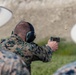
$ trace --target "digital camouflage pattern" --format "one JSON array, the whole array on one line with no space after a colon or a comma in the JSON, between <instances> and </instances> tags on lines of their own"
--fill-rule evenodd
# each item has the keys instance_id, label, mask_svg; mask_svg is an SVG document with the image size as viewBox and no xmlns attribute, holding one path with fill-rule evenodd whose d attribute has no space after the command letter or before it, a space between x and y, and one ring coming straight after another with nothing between
<instances>
[{"instance_id":1,"label":"digital camouflage pattern","mask_svg":"<svg viewBox=\"0 0 76 75\"><path fill-rule=\"evenodd\" d=\"M12 34L10 38L7 39L2 42L1 43L1 48L11 51L15 53L20 56L21 56L21 57L26 64L29 71L31 72L30 67L31 62L36 60L40 60L44 62L47 62L51 60L52 55L52 51L50 47L45 45L46 46L39 46L36 44L32 42L33 43L28 43L23 41L19 36Z\"/></svg>"},{"instance_id":2,"label":"digital camouflage pattern","mask_svg":"<svg viewBox=\"0 0 76 75\"><path fill-rule=\"evenodd\" d=\"M29 73L26 67L26 65L21 59L21 58L14 53L11 52L0 48L0 75L29 75Z\"/></svg>"},{"instance_id":3,"label":"digital camouflage pattern","mask_svg":"<svg viewBox=\"0 0 76 75\"><path fill-rule=\"evenodd\" d=\"M76 61L74 62L73 62L62 67L56 71L53 75L76 75Z\"/></svg>"}]
</instances>

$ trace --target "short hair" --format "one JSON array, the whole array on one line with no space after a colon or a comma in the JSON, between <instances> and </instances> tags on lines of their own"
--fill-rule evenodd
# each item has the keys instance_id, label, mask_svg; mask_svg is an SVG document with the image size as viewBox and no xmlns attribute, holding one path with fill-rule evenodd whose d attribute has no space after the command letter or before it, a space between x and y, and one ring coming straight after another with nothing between
<instances>
[{"instance_id":1,"label":"short hair","mask_svg":"<svg viewBox=\"0 0 76 75\"><path fill-rule=\"evenodd\" d=\"M20 33L24 36L25 35L26 37L27 32L31 31L30 27L28 23L24 21L20 21L16 26L14 30L14 34L19 34Z\"/></svg>"}]
</instances>

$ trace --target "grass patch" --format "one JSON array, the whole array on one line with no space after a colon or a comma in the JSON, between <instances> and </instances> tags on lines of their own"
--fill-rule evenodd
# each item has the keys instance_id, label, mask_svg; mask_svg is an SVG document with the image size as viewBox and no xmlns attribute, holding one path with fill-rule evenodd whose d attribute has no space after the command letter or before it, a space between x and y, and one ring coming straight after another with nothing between
<instances>
[{"instance_id":1,"label":"grass patch","mask_svg":"<svg viewBox=\"0 0 76 75\"><path fill-rule=\"evenodd\" d=\"M71 42L67 42L67 43L62 42L60 43L59 44L59 49L55 52L53 53L60 55L70 55L68 56L72 55L76 55L76 44L75 44Z\"/></svg>"},{"instance_id":2,"label":"grass patch","mask_svg":"<svg viewBox=\"0 0 76 75\"><path fill-rule=\"evenodd\" d=\"M52 60L49 62L45 63L38 61L32 63L32 75L53 75L51 74L55 73L56 70L64 65L72 62L76 60L76 56L65 56L57 55L53 55ZM69 59L69 60L68 61L68 59Z\"/></svg>"},{"instance_id":3,"label":"grass patch","mask_svg":"<svg viewBox=\"0 0 76 75\"><path fill-rule=\"evenodd\" d=\"M56 70L61 67L65 65L74 61L76 61L76 44L75 44L72 42L67 42L61 41L59 44L59 49L55 52L54 53L52 57L52 60L50 62L44 63L40 61L33 62L32 65L32 75L53 75L51 74L55 73ZM47 39L45 40L44 40L37 44L42 45L43 45L47 43ZM68 59L69 59L69 60L68 61Z\"/></svg>"}]
</instances>

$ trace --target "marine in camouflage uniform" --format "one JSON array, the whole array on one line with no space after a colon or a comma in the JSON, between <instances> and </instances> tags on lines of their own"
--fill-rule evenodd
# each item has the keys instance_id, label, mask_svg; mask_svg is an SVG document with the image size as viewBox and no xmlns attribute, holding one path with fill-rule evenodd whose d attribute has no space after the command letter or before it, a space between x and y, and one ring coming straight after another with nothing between
<instances>
[{"instance_id":1,"label":"marine in camouflage uniform","mask_svg":"<svg viewBox=\"0 0 76 75\"><path fill-rule=\"evenodd\" d=\"M34 43L33 42L29 43L23 41L20 37L16 35L12 35L10 38L3 42L2 43L2 47L3 49L11 51L22 57L22 58L27 65L28 70L30 71L30 65L32 61L40 60L44 62L47 62L51 59L52 55L52 51L50 47L48 46L43 46L41 47Z\"/></svg>"},{"instance_id":2,"label":"marine in camouflage uniform","mask_svg":"<svg viewBox=\"0 0 76 75\"><path fill-rule=\"evenodd\" d=\"M32 34L29 36L27 36L31 38L29 40L31 41L26 41L25 37L25 33L26 35L28 31L30 33L31 28L32 28L33 32L34 31L33 27L32 27L27 26L29 25L32 26L30 24L25 22L22 22L18 24L15 28L14 32L8 39L4 40L2 40L1 44L1 48L7 50L8 50L20 56L23 61L25 62L26 66L26 67L31 75L31 62L33 61L40 60L44 62L47 62L51 60L53 50L50 48L51 47L47 45L46 47L46 45L42 46L38 46L36 43L32 42L34 40L32 36L32 39L30 36L34 34ZM21 34L19 33L22 33L23 37L19 35ZM23 26L23 29L20 28ZM19 28L17 28L18 25ZM15 32L16 29L16 34ZM26 72L28 73L27 70ZM56 47L55 49L57 49Z\"/></svg>"}]
</instances>

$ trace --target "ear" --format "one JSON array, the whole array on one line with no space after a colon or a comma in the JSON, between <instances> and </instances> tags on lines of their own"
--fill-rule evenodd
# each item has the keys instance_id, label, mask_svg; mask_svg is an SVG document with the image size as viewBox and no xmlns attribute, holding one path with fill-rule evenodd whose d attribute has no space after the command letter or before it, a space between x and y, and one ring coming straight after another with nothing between
<instances>
[{"instance_id":1,"label":"ear","mask_svg":"<svg viewBox=\"0 0 76 75\"><path fill-rule=\"evenodd\" d=\"M25 36L24 36L20 33L18 35L24 42L25 40Z\"/></svg>"}]
</instances>

